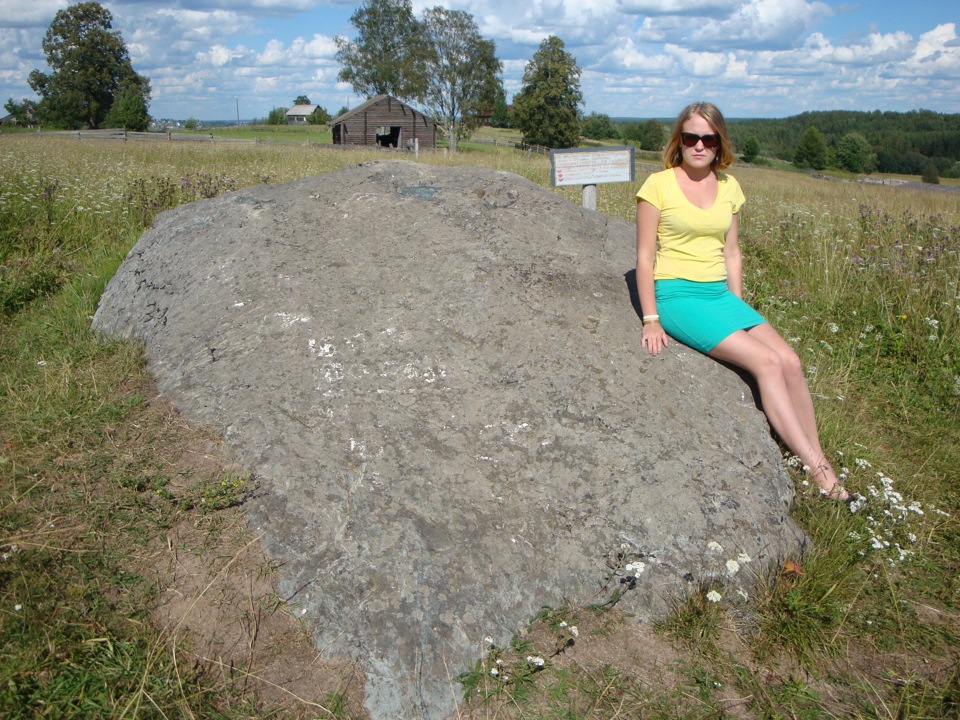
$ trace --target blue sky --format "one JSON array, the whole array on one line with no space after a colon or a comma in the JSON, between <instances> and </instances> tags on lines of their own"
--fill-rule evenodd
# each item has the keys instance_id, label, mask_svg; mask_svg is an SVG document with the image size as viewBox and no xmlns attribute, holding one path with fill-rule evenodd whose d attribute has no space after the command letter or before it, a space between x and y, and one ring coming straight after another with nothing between
<instances>
[{"instance_id":1,"label":"blue sky","mask_svg":"<svg viewBox=\"0 0 960 720\"><path fill-rule=\"evenodd\" d=\"M784 117L806 111L836 109L905 111L922 108L947 113L960 113L960 2L954 0L533 0L413 0L415 14L436 5L472 13L482 35L495 41L508 99L520 89L524 67L547 35L559 36L582 69L583 110L619 117L670 117L691 100L715 101L729 117ZM128 0L104 3L128 47L135 70L152 80L151 114L159 118L236 119L238 104L241 118L264 117L273 107L287 107L301 93L333 113L363 101L337 79L334 37L356 35L348 18L361 3L342 0ZM0 0L0 101L36 97L26 82L32 68L47 70L40 42L56 12L70 4L64 0Z\"/></svg>"}]
</instances>

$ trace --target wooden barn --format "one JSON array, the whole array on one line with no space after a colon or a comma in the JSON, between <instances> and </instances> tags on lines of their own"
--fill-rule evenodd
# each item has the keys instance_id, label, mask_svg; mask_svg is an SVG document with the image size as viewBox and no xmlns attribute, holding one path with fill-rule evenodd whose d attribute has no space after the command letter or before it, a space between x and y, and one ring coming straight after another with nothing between
<instances>
[{"instance_id":1,"label":"wooden barn","mask_svg":"<svg viewBox=\"0 0 960 720\"><path fill-rule=\"evenodd\" d=\"M432 149L436 147L436 122L393 97L386 95L380 95L331 120L333 143L341 145L360 145L402 148L412 148L416 139L420 149Z\"/></svg>"}]
</instances>

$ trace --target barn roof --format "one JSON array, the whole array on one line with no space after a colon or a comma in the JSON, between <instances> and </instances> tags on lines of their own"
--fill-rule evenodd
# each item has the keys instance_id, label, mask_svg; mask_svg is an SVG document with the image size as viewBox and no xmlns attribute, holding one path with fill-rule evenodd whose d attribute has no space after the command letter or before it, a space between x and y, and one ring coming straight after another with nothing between
<instances>
[{"instance_id":1,"label":"barn roof","mask_svg":"<svg viewBox=\"0 0 960 720\"><path fill-rule=\"evenodd\" d=\"M355 108L344 113L329 121L328 124L332 126L338 124L355 115L360 114L374 105L386 99L408 108L414 112L422 116L432 123L432 118L417 110L397 99L385 94L382 94L369 99Z\"/></svg>"},{"instance_id":2,"label":"barn roof","mask_svg":"<svg viewBox=\"0 0 960 720\"><path fill-rule=\"evenodd\" d=\"M292 107L286 112L286 116L310 116L319 106L315 104L300 104Z\"/></svg>"}]
</instances>

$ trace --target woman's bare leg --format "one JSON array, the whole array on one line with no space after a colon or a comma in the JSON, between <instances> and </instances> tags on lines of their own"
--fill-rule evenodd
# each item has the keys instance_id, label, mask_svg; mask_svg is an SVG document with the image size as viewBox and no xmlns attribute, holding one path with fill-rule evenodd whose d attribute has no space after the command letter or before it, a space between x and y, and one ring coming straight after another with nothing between
<instances>
[{"instance_id":1,"label":"woman's bare leg","mask_svg":"<svg viewBox=\"0 0 960 720\"><path fill-rule=\"evenodd\" d=\"M794 350L769 323L763 323L746 331L749 336L759 340L772 349L780 356L788 391L793 402L793 407L807 437L814 445L817 454L826 456L822 450L815 418L814 406L809 388L799 358Z\"/></svg>"},{"instance_id":2,"label":"woman's bare leg","mask_svg":"<svg viewBox=\"0 0 960 720\"><path fill-rule=\"evenodd\" d=\"M812 399L796 354L771 326L765 323L745 331L737 331L726 338L709 352L710 356L733 364L750 372L758 382L763 408L771 425L784 442L810 470L810 478L833 498L845 500L849 497L840 484L821 447L816 426Z\"/></svg>"}]
</instances>

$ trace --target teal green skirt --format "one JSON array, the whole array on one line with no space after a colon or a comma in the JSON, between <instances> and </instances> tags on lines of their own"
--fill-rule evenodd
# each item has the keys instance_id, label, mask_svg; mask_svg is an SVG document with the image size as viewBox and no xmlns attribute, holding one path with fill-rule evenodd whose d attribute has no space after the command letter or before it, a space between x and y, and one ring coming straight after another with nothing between
<instances>
[{"instance_id":1,"label":"teal green skirt","mask_svg":"<svg viewBox=\"0 0 960 720\"><path fill-rule=\"evenodd\" d=\"M680 279L655 280L655 295L660 322L669 336L706 354L733 332L754 327L767 321L762 316L745 302L729 291L725 281L699 282Z\"/></svg>"}]
</instances>

